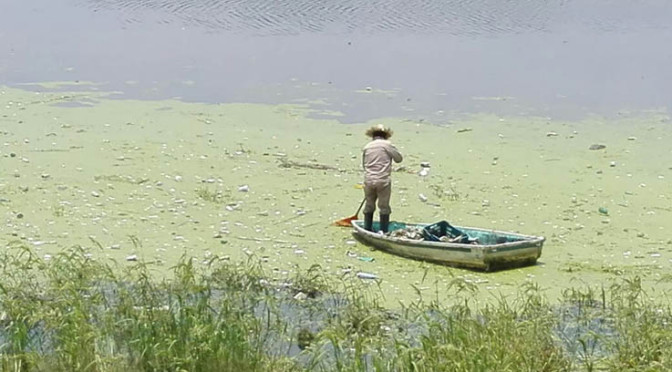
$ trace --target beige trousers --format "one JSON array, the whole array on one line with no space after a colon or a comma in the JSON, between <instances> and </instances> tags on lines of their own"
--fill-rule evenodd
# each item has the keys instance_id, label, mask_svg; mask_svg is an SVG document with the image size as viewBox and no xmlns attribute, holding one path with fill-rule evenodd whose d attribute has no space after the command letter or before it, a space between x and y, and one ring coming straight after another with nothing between
<instances>
[{"instance_id":1,"label":"beige trousers","mask_svg":"<svg viewBox=\"0 0 672 372\"><path fill-rule=\"evenodd\" d=\"M364 184L364 190L366 201L363 211L363 213L373 213L376 208L376 201L377 201L380 214L385 214L389 215L391 212L390 204L391 190L391 182L382 183Z\"/></svg>"}]
</instances>

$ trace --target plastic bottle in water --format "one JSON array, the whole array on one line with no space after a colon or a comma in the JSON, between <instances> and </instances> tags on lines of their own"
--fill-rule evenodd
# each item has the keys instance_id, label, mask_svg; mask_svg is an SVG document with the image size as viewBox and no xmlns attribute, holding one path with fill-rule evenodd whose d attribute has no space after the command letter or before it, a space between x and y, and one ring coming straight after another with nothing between
<instances>
[{"instance_id":1,"label":"plastic bottle in water","mask_svg":"<svg viewBox=\"0 0 672 372\"><path fill-rule=\"evenodd\" d=\"M374 274L362 272L358 272L357 275L358 278L365 279L376 279L379 277Z\"/></svg>"}]
</instances>

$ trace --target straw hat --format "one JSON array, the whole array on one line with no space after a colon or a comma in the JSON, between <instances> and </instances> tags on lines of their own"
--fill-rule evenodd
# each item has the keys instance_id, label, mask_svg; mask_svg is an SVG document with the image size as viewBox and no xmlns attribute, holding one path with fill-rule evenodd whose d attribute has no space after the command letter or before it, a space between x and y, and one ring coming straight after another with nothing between
<instances>
[{"instance_id":1,"label":"straw hat","mask_svg":"<svg viewBox=\"0 0 672 372\"><path fill-rule=\"evenodd\" d=\"M374 137L379 136L384 138L387 139L391 137L393 133L392 129L388 127L386 127L382 124L376 124L371 127L365 132L366 136L370 137Z\"/></svg>"}]
</instances>

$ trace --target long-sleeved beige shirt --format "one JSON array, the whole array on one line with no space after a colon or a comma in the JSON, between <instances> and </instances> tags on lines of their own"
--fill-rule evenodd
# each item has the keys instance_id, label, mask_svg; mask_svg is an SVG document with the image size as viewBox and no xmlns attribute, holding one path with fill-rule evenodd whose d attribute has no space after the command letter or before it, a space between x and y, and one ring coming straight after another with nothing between
<instances>
[{"instance_id":1,"label":"long-sleeved beige shirt","mask_svg":"<svg viewBox=\"0 0 672 372\"><path fill-rule=\"evenodd\" d=\"M365 183L371 184L376 183L383 183L390 182L390 177L392 166L392 162L400 163L403 159L402 155L390 141L380 138L375 138L363 148L363 167L365 171Z\"/></svg>"}]
</instances>

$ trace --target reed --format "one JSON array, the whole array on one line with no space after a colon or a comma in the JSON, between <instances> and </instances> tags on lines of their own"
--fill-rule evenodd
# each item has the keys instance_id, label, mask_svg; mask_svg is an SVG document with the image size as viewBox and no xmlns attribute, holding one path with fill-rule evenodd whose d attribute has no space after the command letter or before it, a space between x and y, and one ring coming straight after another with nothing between
<instances>
[{"instance_id":1,"label":"reed","mask_svg":"<svg viewBox=\"0 0 672 372\"><path fill-rule=\"evenodd\" d=\"M393 311L380 305L383 294L379 287L369 285L350 274L343 277L328 276L316 265L283 282L271 280L253 256L247 262L231 263L214 258L206 265L184 256L164 280L152 274L152 265L140 262L130 265L94 259L88 250L75 246L46 260L20 243L10 243L0 256L0 366L2 371L421 371L551 371L596 370L631 371L672 370L672 312L666 298L646 293L639 278L627 278L601 288L578 284L565 290L559 304L550 304L535 284L524 284L515 298L476 303L477 286L455 277L447 289L437 287L430 300L422 299Z\"/></svg>"},{"instance_id":2,"label":"reed","mask_svg":"<svg viewBox=\"0 0 672 372\"><path fill-rule=\"evenodd\" d=\"M607 340L609 351L609 357L606 361L607 367L612 370L626 371L657 370L663 371L672 370L672 321L672 313L669 302L657 296L652 296L644 290L640 278L630 278L615 284L609 289L611 314L608 319L614 330L614 335Z\"/></svg>"}]
</instances>

